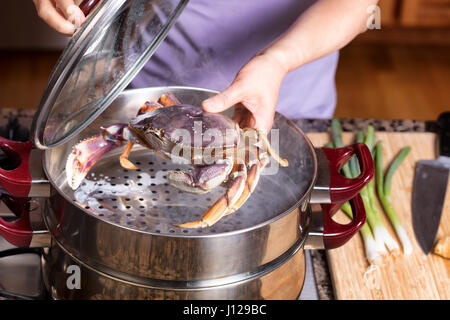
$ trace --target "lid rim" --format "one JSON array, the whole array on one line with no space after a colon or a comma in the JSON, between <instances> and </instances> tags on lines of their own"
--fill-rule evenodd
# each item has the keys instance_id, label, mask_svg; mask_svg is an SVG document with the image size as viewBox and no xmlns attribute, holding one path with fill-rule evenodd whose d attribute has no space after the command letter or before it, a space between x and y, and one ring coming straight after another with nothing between
<instances>
[{"instance_id":1,"label":"lid rim","mask_svg":"<svg viewBox=\"0 0 450 320\"><path fill-rule=\"evenodd\" d=\"M43 137L45 129L45 125L52 110L50 108L54 103L58 97L63 87L60 83L65 83L67 79L77 64L82 58L82 54L87 51L89 43L98 33L102 31L102 26L96 32L92 32L93 25L106 25L119 10L127 0L121 0L119 1L103 1L88 19L82 27L73 37L68 46L63 52L52 73L42 96L36 113L33 119L32 128L32 141L37 148L44 150L50 148L57 146L53 144L46 144Z\"/></svg>"},{"instance_id":2,"label":"lid rim","mask_svg":"<svg viewBox=\"0 0 450 320\"><path fill-rule=\"evenodd\" d=\"M53 71L42 96L32 124L32 141L36 147L43 150L59 146L69 141L71 137L84 129L98 117L101 113L105 111L118 95L122 92L148 61L157 49L189 1L190 0L180 0L167 17L167 20L146 48L133 63L129 69L125 71L118 82L110 89L106 95L94 102L95 107L93 112L65 132L58 139L53 137L51 141L46 141L44 134L55 104L69 78L72 74L89 49L93 39L107 27L115 18L127 2L126 0L118 1L104 1L75 36L63 53Z\"/></svg>"}]
</instances>

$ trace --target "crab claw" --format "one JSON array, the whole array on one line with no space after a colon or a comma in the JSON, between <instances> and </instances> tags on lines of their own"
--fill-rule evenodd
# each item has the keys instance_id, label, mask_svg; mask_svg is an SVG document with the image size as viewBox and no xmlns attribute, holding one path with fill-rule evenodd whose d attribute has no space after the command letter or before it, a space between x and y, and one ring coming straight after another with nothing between
<instances>
[{"instance_id":1,"label":"crab claw","mask_svg":"<svg viewBox=\"0 0 450 320\"><path fill-rule=\"evenodd\" d=\"M116 124L118 125L113 125L106 128L102 128L103 132L80 142L73 147L72 151L69 155L66 164L66 173L68 185L73 189L77 189L89 171L95 164L102 157L113 149L122 145L124 141L123 136L123 131L127 124Z\"/></svg>"}]
</instances>

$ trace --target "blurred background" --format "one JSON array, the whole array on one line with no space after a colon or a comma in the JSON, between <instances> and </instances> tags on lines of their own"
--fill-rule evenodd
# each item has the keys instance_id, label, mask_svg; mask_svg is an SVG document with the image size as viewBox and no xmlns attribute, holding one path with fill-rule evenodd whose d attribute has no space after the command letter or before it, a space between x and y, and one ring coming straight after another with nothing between
<instances>
[{"instance_id":1,"label":"blurred background","mask_svg":"<svg viewBox=\"0 0 450 320\"><path fill-rule=\"evenodd\" d=\"M336 116L350 118L400 119L435 120L439 113L450 109L450 0L381 0L381 30L370 30L360 36L342 50L336 78L338 93L338 101ZM0 108L27 109L36 108L51 71L67 42L66 38L52 30L37 17L32 0L16 0L14 1L3 1L0 16Z\"/></svg>"}]
</instances>

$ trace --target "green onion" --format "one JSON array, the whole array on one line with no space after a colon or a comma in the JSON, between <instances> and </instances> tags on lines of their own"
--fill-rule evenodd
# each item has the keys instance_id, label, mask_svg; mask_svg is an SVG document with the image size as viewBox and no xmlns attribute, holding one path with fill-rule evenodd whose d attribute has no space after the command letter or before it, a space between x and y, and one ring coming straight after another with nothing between
<instances>
[{"instance_id":1,"label":"green onion","mask_svg":"<svg viewBox=\"0 0 450 320\"><path fill-rule=\"evenodd\" d=\"M382 222L378 219L375 211L374 210L370 200L370 193L366 186L361 190L360 194L363 201L366 212L366 218L367 222L370 227L374 237L376 246L375 244L376 249L379 254L383 255L387 254L384 238L385 238L385 233L383 230L385 228Z\"/></svg>"},{"instance_id":2,"label":"green onion","mask_svg":"<svg viewBox=\"0 0 450 320\"><path fill-rule=\"evenodd\" d=\"M374 238L376 251L381 255L387 254L386 247L385 249L383 238L380 234L379 228L379 224L373 211L373 209L370 203L369 194L366 186L361 190L360 194L363 201L366 212L366 217L367 223L370 227ZM373 130L369 129L366 138L361 130L357 136L357 142L361 143L365 143L365 141L370 141L371 137L369 137L369 133L373 135ZM353 170L353 176L356 177L360 174L360 170L357 162L355 161L356 166L352 166Z\"/></svg>"},{"instance_id":3,"label":"green onion","mask_svg":"<svg viewBox=\"0 0 450 320\"><path fill-rule=\"evenodd\" d=\"M375 143L375 140L374 127L371 125L370 124L367 128L367 134L366 134L364 142L367 146L372 153Z\"/></svg>"},{"instance_id":4,"label":"green onion","mask_svg":"<svg viewBox=\"0 0 450 320\"><path fill-rule=\"evenodd\" d=\"M374 181L372 180L365 186L361 192L362 197L366 205L366 209L369 208L367 216L367 219L374 235L377 246L380 252L384 252L383 251L385 245L391 253L397 253L399 249L397 242L394 240L385 226L382 219L375 200ZM364 142L367 146L371 152L374 148L375 139L374 130L373 126L369 125L367 129L367 134Z\"/></svg>"},{"instance_id":5,"label":"green onion","mask_svg":"<svg viewBox=\"0 0 450 320\"><path fill-rule=\"evenodd\" d=\"M382 170L383 158L383 147L380 141L376 147L376 161L375 165L376 169L376 179L378 196L389 219L402 245L404 254L410 254L412 251L412 245L408 236L391 202L391 183L393 175L410 151L412 147L406 147L402 149L393 161L386 174L384 184L383 181L383 174Z\"/></svg>"},{"instance_id":6,"label":"green onion","mask_svg":"<svg viewBox=\"0 0 450 320\"><path fill-rule=\"evenodd\" d=\"M368 198L370 206L371 206L374 217L374 224L371 226L374 233L376 240L378 236L384 243L390 252L394 253L398 253L400 249L396 241L391 235L385 226L383 221L381 217L381 214L376 203L375 196L374 184L372 180L366 187L369 194Z\"/></svg>"},{"instance_id":7,"label":"green onion","mask_svg":"<svg viewBox=\"0 0 450 320\"><path fill-rule=\"evenodd\" d=\"M365 136L363 131L359 131L357 135L357 139L356 142L359 143L364 143Z\"/></svg>"},{"instance_id":8,"label":"green onion","mask_svg":"<svg viewBox=\"0 0 450 320\"><path fill-rule=\"evenodd\" d=\"M360 230L363 241L367 260L369 261L370 265L381 263L380 262L382 258L378 252L376 242L371 231L369 226L366 221ZM347 178L355 177L359 175L359 170L357 161L355 156L350 161L350 166L347 170L343 170L344 174ZM333 119L332 123L333 133L333 137L334 141L338 141L338 144L343 145L342 140L342 129L341 131L339 120L335 120ZM351 206L348 201L342 205L341 209L345 213L353 220L353 216ZM330 148L336 147L333 142L329 142L326 146Z\"/></svg>"},{"instance_id":9,"label":"green onion","mask_svg":"<svg viewBox=\"0 0 450 320\"><path fill-rule=\"evenodd\" d=\"M363 239L365 250L366 255L367 259L371 265L374 264L379 264L381 261L381 255L378 253L376 243L372 233L369 226L366 221L362 227L361 226L360 232ZM349 202L345 202L341 207L342 211L346 213L353 220L353 216L351 206Z\"/></svg>"},{"instance_id":10,"label":"green onion","mask_svg":"<svg viewBox=\"0 0 450 320\"><path fill-rule=\"evenodd\" d=\"M400 251L398 244L388 231L384 223L378 206L375 197L376 192L379 197L382 205L402 244L403 250L405 254L409 254L412 250L411 243L391 203L391 183L393 175L403 160L410 151L410 147L403 148L396 158L395 158L384 177L382 171L383 149L380 141L376 146L375 143L376 139L373 126L369 125L366 134L362 131L358 132L356 141L360 143L365 143L369 149L375 162L376 174L376 185L374 180L370 181L360 192L366 212L367 221L360 230L365 245L366 255L371 264L381 259L381 255L387 254L386 247L391 253L396 253ZM327 144L327 147L343 147L342 132L339 119L332 119L332 135L334 143ZM350 159L349 163L344 165L342 169L343 175L349 178L354 178L360 175L360 168L356 157L355 156ZM341 208L351 219L352 217L351 205L346 201Z\"/></svg>"},{"instance_id":11,"label":"green onion","mask_svg":"<svg viewBox=\"0 0 450 320\"><path fill-rule=\"evenodd\" d=\"M335 147L338 148L344 147L343 141L342 138L342 131L339 119L338 118L334 118L331 123L332 125L332 134L334 142ZM344 174L344 176L349 177L351 177L351 175L349 167L347 163L343 166L342 170Z\"/></svg>"}]
</instances>

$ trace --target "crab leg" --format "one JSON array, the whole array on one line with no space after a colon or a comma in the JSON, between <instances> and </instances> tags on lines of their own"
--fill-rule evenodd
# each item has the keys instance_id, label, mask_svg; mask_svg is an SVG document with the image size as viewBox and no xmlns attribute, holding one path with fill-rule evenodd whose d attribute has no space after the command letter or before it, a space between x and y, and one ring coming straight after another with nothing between
<instances>
[{"instance_id":1,"label":"crab leg","mask_svg":"<svg viewBox=\"0 0 450 320\"><path fill-rule=\"evenodd\" d=\"M138 114L138 116L146 113L149 112L153 111L160 108L161 108L165 107L157 102L152 102L146 101L145 104L140 107Z\"/></svg>"},{"instance_id":2,"label":"crab leg","mask_svg":"<svg viewBox=\"0 0 450 320\"><path fill-rule=\"evenodd\" d=\"M260 176L262 171L269 161L270 160L266 157L260 161L256 161L252 164L250 166L247 177L244 189L241 195L237 201L233 204L225 215L231 214L238 210L248 199L255 189L259 181Z\"/></svg>"},{"instance_id":3,"label":"crab leg","mask_svg":"<svg viewBox=\"0 0 450 320\"><path fill-rule=\"evenodd\" d=\"M281 158L278 154L271 146L266 134L259 130L251 128L244 128L243 130L244 132L251 131L256 131L257 136L258 138L258 142L261 141L262 145L261 147L266 150L269 155L273 157L275 161L276 161L283 167L287 167L289 164L287 159L285 159Z\"/></svg>"},{"instance_id":4,"label":"crab leg","mask_svg":"<svg viewBox=\"0 0 450 320\"><path fill-rule=\"evenodd\" d=\"M120 159L120 163L122 167L131 170L136 170L138 169L128 158L131 152L132 147L134 146L134 142L129 141L126 146L119 158Z\"/></svg>"},{"instance_id":5,"label":"crab leg","mask_svg":"<svg viewBox=\"0 0 450 320\"><path fill-rule=\"evenodd\" d=\"M177 227L186 228L202 228L211 226L221 219L233 206L240 197L245 187L247 176L247 171L246 167L244 163L238 163L235 167L230 175L232 178L232 183L230 187L222 197L209 209L206 212L200 220L186 223L185 224L177 225Z\"/></svg>"},{"instance_id":6,"label":"crab leg","mask_svg":"<svg viewBox=\"0 0 450 320\"><path fill-rule=\"evenodd\" d=\"M112 150L123 145L124 141L128 140L130 136L127 124L115 124L102 129L102 132L99 134L80 142L73 147L72 151L68 157L66 164L66 172L68 185L73 189L78 188L82 181L89 171L99 159Z\"/></svg>"},{"instance_id":7,"label":"crab leg","mask_svg":"<svg viewBox=\"0 0 450 320\"><path fill-rule=\"evenodd\" d=\"M267 136L263 133L259 133L259 137L260 137L266 150L268 154L274 158L282 167L286 167L290 164L288 164L288 160L280 157L276 151L272 148L269 141L268 140Z\"/></svg>"},{"instance_id":8,"label":"crab leg","mask_svg":"<svg viewBox=\"0 0 450 320\"><path fill-rule=\"evenodd\" d=\"M175 105L180 105L181 103L172 93L168 92L160 96L159 103L160 103L164 106L167 107Z\"/></svg>"}]
</instances>

